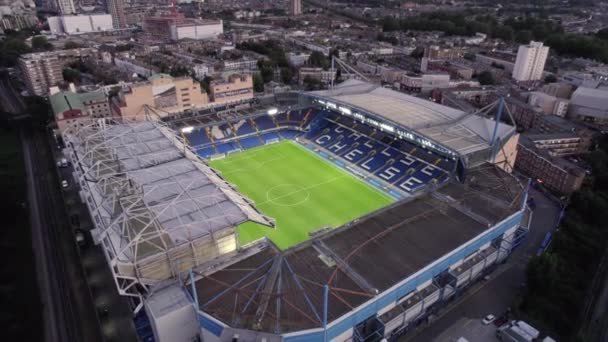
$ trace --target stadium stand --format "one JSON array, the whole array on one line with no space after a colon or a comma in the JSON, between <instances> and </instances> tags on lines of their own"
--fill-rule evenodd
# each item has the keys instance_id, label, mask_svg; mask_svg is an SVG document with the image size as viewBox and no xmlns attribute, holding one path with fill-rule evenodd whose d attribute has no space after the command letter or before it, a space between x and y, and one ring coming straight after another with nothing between
<instances>
[{"instance_id":1,"label":"stadium stand","mask_svg":"<svg viewBox=\"0 0 608 342\"><path fill-rule=\"evenodd\" d=\"M252 148L275 141L286 139L294 140L298 137L302 137L335 158L342 160L348 165L355 168L363 175L377 180L386 186L390 186L409 194L415 193L431 183L438 183L448 179L448 175L453 169L454 165L440 156L410 142L396 139L392 136L353 119L332 111L314 109L303 109L286 112L282 112L272 116L266 114L241 119L231 122L224 122L197 129L187 136L188 140L200 156L206 158L219 154L225 154L235 151Z\"/></svg>"}]
</instances>

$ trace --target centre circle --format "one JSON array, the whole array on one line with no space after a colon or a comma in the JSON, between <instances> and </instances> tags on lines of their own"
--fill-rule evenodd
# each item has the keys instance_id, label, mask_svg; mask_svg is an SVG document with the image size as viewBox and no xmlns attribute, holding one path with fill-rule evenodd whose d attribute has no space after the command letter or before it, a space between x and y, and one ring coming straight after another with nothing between
<instances>
[{"instance_id":1,"label":"centre circle","mask_svg":"<svg viewBox=\"0 0 608 342\"><path fill-rule=\"evenodd\" d=\"M268 190L266 194L267 200L272 203L276 205L283 206L294 206L302 203L308 200L310 194L306 188L300 185L294 184L281 184L273 187Z\"/></svg>"}]
</instances>

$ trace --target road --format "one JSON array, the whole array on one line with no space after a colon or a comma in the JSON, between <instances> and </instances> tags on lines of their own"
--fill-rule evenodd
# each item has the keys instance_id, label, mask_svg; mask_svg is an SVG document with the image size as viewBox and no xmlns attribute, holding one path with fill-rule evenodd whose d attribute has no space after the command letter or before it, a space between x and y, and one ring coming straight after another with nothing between
<instances>
[{"instance_id":1,"label":"road","mask_svg":"<svg viewBox=\"0 0 608 342\"><path fill-rule=\"evenodd\" d=\"M57 170L61 180L65 179L70 183L70 187L62 191L63 202L70 217L77 216L79 220L79 229L85 232L86 246L76 249L77 254L74 258L80 261L83 274L83 291L88 291L82 296L87 295L92 298L94 307L108 310L108 315L98 320L97 323L101 330L102 337L105 342L122 342L137 341L132 312L126 297L119 296L115 283L104 254L100 246L95 246L89 233L94 227L87 208L80 200L79 190L72 177L73 169L71 165ZM56 160L61 159L62 155L60 150L53 148L52 152Z\"/></svg>"},{"instance_id":2,"label":"road","mask_svg":"<svg viewBox=\"0 0 608 342\"><path fill-rule=\"evenodd\" d=\"M547 231L553 229L557 223L560 207L554 202L532 188L531 193L536 203L536 209L533 215L530 232L523 245L516 249L506 263L497 268L490 276L490 280L478 284L467 290L465 294L441 312L439 318L428 326L423 326L416 331L407 334L399 341L429 342L437 339L445 330L449 328L462 318L480 319L486 315L492 313L496 315L504 312L509 308L520 289L520 285L525 281L525 270L528 260L535 254Z\"/></svg>"},{"instance_id":3,"label":"road","mask_svg":"<svg viewBox=\"0 0 608 342\"><path fill-rule=\"evenodd\" d=\"M28 182L28 200L30 211L34 252L37 265L36 269L42 296L41 301L43 305L43 317L46 341L75 341L82 341L79 316L75 308L73 297L69 282L57 232L61 229L62 224L61 219L49 204L54 201L53 194L52 173L44 163L40 163L39 155L41 151L41 145L36 133L31 129L21 129L21 137L23 149L24 159Z\"/></svg>"}]
</instances>

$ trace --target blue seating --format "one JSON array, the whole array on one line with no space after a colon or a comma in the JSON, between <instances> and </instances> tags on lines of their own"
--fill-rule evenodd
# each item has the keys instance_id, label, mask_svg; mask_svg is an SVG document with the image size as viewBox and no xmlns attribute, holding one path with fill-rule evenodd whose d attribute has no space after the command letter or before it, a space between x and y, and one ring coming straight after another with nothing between
<instances>
[{"instance_id":1,"label":"blue seating","mask_svg":"<svg viewBox=\"0 0 608 342\"><path fill-rule=\"evenodd\" d=\"M376 175L383 180L389 183L393 183L397 181L407 175L415 173L418 168L424 166L425 164L414 158L408 155L402 154L390 165L386 166L377 172Z\"/></svg>"},{"instance_id":2,"label":"blue seating","mask_svg":"<svg viewBox=\"0 0 608 342\"><path fill-rule=\"evenodd\" d=\"M240 136L255 133L256 131L248 119L244 120L241 120L239 123L240 126L236 125L234 126L238 126L237 133Z\"/></svg>"},{"instance_id":3,"label":"blue seating","mask_svg":"<svg viewBox=\"0 0 608 342\"><path fill-rule=\"evenodd\" d=\"M204 128L199 128L194 130L190 133L189 134L185 134L185 136L189 144L194 147L201 146L208 144L211 142L208 137Z\"/></svg>"},{"instance_id":4,"label":"blue seating","mask_svg":"<svg viewBox=\"0 0 608 342\"><path fill-rule=\"evenodd\" d=\"M198 155L204 158L206 158L217 153L213 147L213 145L209 145L209 146L202 148L197 149L197 151L196 151Z\"/></svg>"},{"instance_id":5,"label":"blue seating","mask_svg":"<svg viewBox=\"0 0 608 342\"><path fill-rule=\"evenodd\" d=\"M259 131L262 131L270 129L277 128L277 127L269 116L265 115L260 116L255 118L255 122L257 126Z\"/></svg>"},{"instance_id":6,"label":"blue seating","mask_svg":"<svg viewBox=\"0 0 608 342\"><path fill-rule=\"evenodd\" d=\"M262 135L262 140L266 141L274 139L280 139L280 136L275 132L269 132Z\"/></svg>"},{"instance_id":7,"label":"blue seating","mask_svg":"<svg viewBox=\"0 0 608 342\"><path fill-rule=\"evenodd\" d=\"M236 150L240 149L240 148L236 143L232 142L227 142L225 143L224 143L216 145L217 149L220 153L225 153Z\"/></svg>"},{"instance_id":8,"label":"blue seating","mask_svg":"<svg viewBox=\"0 0 608 342\"><path fill-rule=\"evenodd\" d=\"M263 141L256 135L241 139L240 142L241 146L245 149L248 149L253 148L259 146L263 144Z\"/></svg>"},{"instance_id":9,"label":"blue seating","mask_svg":"<svg viewBox=\"0 0 608 342\"><path fill-rule=\"evenodd\" d=\"M301 134L303 134L299 131L292 130L286 129L288 130L284 130L280 131L280 135L284 138L293 140L294 139Z\"/></svg>"}]
</instances>

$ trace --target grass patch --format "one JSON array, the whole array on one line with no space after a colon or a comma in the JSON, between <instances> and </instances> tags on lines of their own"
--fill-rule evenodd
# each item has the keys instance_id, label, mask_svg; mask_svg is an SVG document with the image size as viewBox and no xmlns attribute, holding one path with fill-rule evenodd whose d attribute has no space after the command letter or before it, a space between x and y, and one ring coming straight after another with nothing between
<instances>
[{"instance_id":1,"label":"grass patch","mask_svg":"<svg viewBox=\"0 0 608 342\"><path fill-rule=\"evenodd\" d=\"M309 239L308 232L327 226L336 227L392 203L393 199L304 148L291 141L284 141L277 144L264 146L230 155L224 159L211 161L211 166L219 170L228 181L236 185L242 193L249 197L264 214L275 219L277 224L275 230L252 222L244 223L238 227L239 238L242 245L265 236L272 240L279 248L284 249Z\"/></svg>"}]
</instances>

